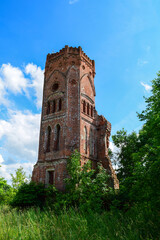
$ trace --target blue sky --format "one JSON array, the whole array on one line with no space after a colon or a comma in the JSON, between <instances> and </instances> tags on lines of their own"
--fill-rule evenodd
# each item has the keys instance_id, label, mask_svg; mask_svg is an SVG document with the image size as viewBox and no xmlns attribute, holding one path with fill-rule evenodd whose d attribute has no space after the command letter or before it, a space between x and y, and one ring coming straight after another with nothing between
<instances>
[{"instance_id":1,"label":"blue sky","mask_svg":"<svg viewBox=\"0 0 160 240\"><path fill-rule=\"evenodd\" d=\"M0 163L2 167L0 169L0 175L10 181L10 174L21 165L29 175L31 172L33 165L37 160L37 155L43 79L43 72L45 64L46 56L49 53L58 51L66 45L76 47L81 46L86 53L90 58L95 60L96 70L95 84L96 90L96 106L98 113L104 115L112 124L112 134L114 134L123 127L129 132L140 129L142 123L137 120L136 112L141 112L145 107L143 96L149 96L151 87L151 80L155 78L157 73L160 69L160 0L103 0L99 1L95 0L33 0L24 1L22 0L10 1L12 0L4 1L0 0Z\"/></svg>"}]
</instances>

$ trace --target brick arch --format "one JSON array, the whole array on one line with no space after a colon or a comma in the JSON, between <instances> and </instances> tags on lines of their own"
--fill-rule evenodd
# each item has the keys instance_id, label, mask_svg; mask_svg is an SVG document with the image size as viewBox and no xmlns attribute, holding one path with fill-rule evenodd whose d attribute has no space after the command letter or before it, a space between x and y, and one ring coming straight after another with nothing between
<instances>
[{"instance_id":1,"label":"brick arch","mask_svg":"<svg viewBox=\"0 0 160 240\"><path fill-rule=\"evenodd\" d=\"M52 76L53 75L57 72L60 73L65 79L65 74L62 72L56 69L49 75L50 76L46 79L44 80L47 82L48 82Z\"/></svg>"},{"instance_id":2,"label":"brick arch","mask_svg":"<svg viewBox=\"0 0 160 240\"><path fill-rule=\"evenodd\" d=\"M58 123L54 126L54 151L59 151L60 150L60 146L61 140L60 138L62 129L61 125Z\"/></svg>"},{"instance_id":3,"label":"brick arch","mask_svg":"<svg viewBox=\"0 0 160 240\"><path fill-rule=\"evenodd\" d=\"M77 79L78 75L78 68L75 66L73 65L70 67L69 68L67 71L66 76L68 79L71 73L72 70L72 73L74 69L75 74L74 75L76 76L72 77Z\"/></svg>"},{"instance_id":4,"label":"brick arch","mask_svg":"<svg viewBox=\"0 0 160 240\"><path fill-rule=\"evenodd\" d=\"M52 129L50 125L48 125L45 130L45 143L44 147L45 147L44 151L46 152L50 152L51 150L51 137Z\"/></svg>"},{"instance_id":5,"label":"brick arch","mask_svg":"<svg viewBox=\"0 0 160 240\"><path fill-rule=\"evenodd\" d=\"M86 73L81 77L80 81L82 81L82 80L86 75L88 78L92 89L93 91L95 97L96 95L95 88L90 77L88 73Z\"/></svg>"}]
</instances>

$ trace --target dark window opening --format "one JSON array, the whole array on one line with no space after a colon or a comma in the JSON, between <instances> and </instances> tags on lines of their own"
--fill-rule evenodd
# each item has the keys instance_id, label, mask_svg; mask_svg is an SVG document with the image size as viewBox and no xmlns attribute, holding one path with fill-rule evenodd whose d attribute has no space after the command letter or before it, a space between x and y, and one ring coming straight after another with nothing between
<instances>
[{"instance_id":1,"label":"dark window opening","mask_svg":"<svg viewBox=\"0 0 160 240\"><path fill-rule=\"evenodd\" d=\"M86 102L84 100L83 105L83 111L85 114L86 110Z\"/></svg>"},{"instance_id":2,"label":"dark window opening","mask_svg":"<svg viewBox=\"0 0 160 240\"><path fill-rule=\"evenodd\" d=\"M48 183L52 185L54 184L54 171L48 171Z\"/></svg>"},{"instance_id":3,"label":"dark window opening","mask_svg":"<svg viewBox=\"0 0 160 240\"><path fill-rule=\"evenodd\" d=\"M53 113L56 112L56 100L53 100L53 107L52 111Z\"/></svg>"},{"instance_id":4,"label":"dark window opening","mask_svg":"<svg viewBox=\"0 0 160 240\"><path fill-rule=\"evenodd\" d=\"M51 140L50 142L51 134L51 128L50 125L47 129L47 134L46 132L47 136L46 142L47 140L46 145L46 152L50 152L50 144Z\"/></svg>"},{"instance_id":5,"label":"dark window opening","mask_svg":"<svg viewBox=\"0 0 160 240\"><path fill-rule=\"evenodd\" d=\"M62 101L63 100L59 99L59 111L63 110L62 109Z\"/></svg>"},{"instance_id":6,"label":"dark window opening","mask_svg":"<svg viewBox=\"0 0 160 240\"><path fill-rule=\"evenodd\" d=\"M93 117L93 106L91 106L91 117Z\"/></svg>"},{"instance_id":7,"label":"dark window opening","mask_svg":"<svg viewBox=\"0 0 160 240\"><path fill-rule=\"evenodd\" d=\"M76 80L74 79L73 78L70 82L72 86L73 84L73 87L76 83Z\"/></svg>"},{"instance_id":8,"label":"dark window opening","mask_svg":"<svg viewBox=\"0 0 160 240\"><path fill-rule=\"evenodd\" d=\"M60 84L57 83L53 84L52 90L54 91L58 90L59 86L59 85Z\"/></svg>"},{"instance_id":9,"label":"dark window opening","mask_svg":"<svg viewBox=\"0 0 160 240\"><path fill-rule=\"evenodd\" d=\"M85 138L84 141L84 146L85 154L87 154L87 129L85 125L84 132L85 137L84 135Z\"/></svg>"},{"instance_id":10,"label":"dark window opening","mask_svg":"<svg viewBox=\"0 0 160 240\"><path fill-rule=\"evenodd\" d=\"M55 132L55 139L54 150L57 151L60 149L60 127L59 123L56 127Z\"/></svg>"},{"instance_id":11,"label":"dark window opening","mask_svg":"<svg viewBox=\"0 0 160 240\"><path fill-rule=\"evenodd\" d=\"M50 114L50 102L48 100L47 105L47 115Z\"/></svg>"},{"instance_id":12,"label":"dark window opening","mask_svg":"<svg viewBox=\"0 0 160 240\"><path fill-rule=\"evenodd\" d=\"M90 155L93 155L93 133L91 128L90 133Z\"/></svg>"},{"instance_id":13,"label":"dark window opening","mask_svg":"<svg viewBox=\"0 0 160 240\"><path fill-rule=\"evenodd\" d=\"M89 116L89 103L87 103L87 113Z\"/></svg>"}]
</instances>

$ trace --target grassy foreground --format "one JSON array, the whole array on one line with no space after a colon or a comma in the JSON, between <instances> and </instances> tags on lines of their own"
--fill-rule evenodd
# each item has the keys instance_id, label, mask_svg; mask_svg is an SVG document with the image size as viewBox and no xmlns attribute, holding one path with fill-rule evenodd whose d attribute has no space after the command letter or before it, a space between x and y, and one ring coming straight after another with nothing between
<instances>
[{"instance_id":1,"label":"grassy foreground","mask_svg":"<svg viewBox=\"0 0 160 240\"><path fill-rule=\"evenodd\" d=\"M105 212L101 214L91 212L89 213L80 213L72 209L65 211L58 215L55 214L52 210L48 210L42 211L39 209L31 209L22 211L18 211L15 209L11 209L7 206L3 206L0 210L0 240L27 240L31 239L36 240L78 240L120 240L118 239L127 240L136 240L143 239L149 240L154 239L160 239L157 235L159 229L153 223L152 219L156 220L148 211L147 213L135 209L126 213L115 212Z\"/></svg>"}]
</instances>

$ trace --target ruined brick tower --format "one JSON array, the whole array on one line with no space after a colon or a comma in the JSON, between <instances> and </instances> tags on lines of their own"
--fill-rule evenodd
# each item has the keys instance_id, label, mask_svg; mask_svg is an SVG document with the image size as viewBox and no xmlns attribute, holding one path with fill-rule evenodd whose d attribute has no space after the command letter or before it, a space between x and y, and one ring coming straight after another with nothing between
<instances>
[{"instance_id":1,"label":"ruined brick tower","mask_svg":"<svg viewBox=\"0 0 160 240\"><path fill-rule=\"evenodd\" d=\"M64 179L67 175L66 168L66 160L75 148L81 153L81 164L83 165L87 159L91 159L93 168L96 168L97 162L101 162L111 175L112 185L115 189L119 187L118 181L108 156L109 138L111 130L111 124L103 116L99 116L95 108L95 89L94 85L95 67L95 63L82 51L81 47L75 48L66 46L59 52L47 55L44 77L44 82L43 99L41 121L39 144L39 153L38 160L34 167L32 178L33 181L48 184L54 184L58 189L63 190L65 186L64 183Z\"/></svg>"}]
</instances>

